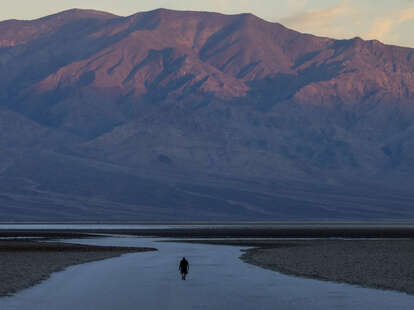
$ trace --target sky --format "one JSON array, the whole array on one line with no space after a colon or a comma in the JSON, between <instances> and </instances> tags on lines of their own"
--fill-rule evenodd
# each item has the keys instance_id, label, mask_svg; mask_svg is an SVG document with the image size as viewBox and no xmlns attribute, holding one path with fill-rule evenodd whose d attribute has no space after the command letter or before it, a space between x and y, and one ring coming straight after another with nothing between
<instances>
[{"instance_id":1,"label":"sky","mask_svg":"<svg viewBox=\"0 0 414 310\"><path fill-rule=\"evenodd\" d=\"M22 0L0 0L1 7L0 20L13 19L32 19L41 17L71 8L80 8L101 10L125 16L141 11L146 11L158 8L164 8L180 10L196 10L222 12L227 14L252 13L266 20L273 22L279 22L290 28L302 32L342 39L348 39L358 36L364 39L376 39L388 44L393 44L414 47L414 38L412 34L414 27L414 0L38 0L34 1Z\"/></svg>"}]
</instances>

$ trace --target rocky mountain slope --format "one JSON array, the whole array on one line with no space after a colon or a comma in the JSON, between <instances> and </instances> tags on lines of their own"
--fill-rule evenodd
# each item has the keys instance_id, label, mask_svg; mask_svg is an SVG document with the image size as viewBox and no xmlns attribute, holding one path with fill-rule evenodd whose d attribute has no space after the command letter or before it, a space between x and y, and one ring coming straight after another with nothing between
<instances>
[{"instance_id":1,"label":"rocky mountain slope","mask_svg":"<svg viewBox=\"0 0 414 310\"><path fill-rule=\"evenodd\" d=\"M311 219L334 218L346 219L405 218L414 216L412 185L414 178L414 50L360 39L336 40L299 33L249 14L229 16L215 13L170 11L162 9L124 17L90 10L72 10L32 21L0 21L0 220L126 220L210 220Z\"/></svg>"}]
</instances>

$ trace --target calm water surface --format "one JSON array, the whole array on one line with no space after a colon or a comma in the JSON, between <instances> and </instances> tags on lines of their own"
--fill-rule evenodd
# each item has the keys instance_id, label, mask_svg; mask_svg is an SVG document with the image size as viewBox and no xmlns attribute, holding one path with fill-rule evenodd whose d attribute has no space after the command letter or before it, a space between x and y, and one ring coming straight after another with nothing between
<instances>
[{"instance_id":1,"label":"calm water surface","mask_svg":"<svg viewBox=\"0 0 414 310\"><path fill-rule=\"evenodd\" d=\"M0 298L0 309L38 310L51 309L67 310L146 309L229 309L319 309L359 309L376 310L387 309L410 310L414 309L414 296L388 291L369 289L348 285L287 276L243 263L239 258L241 247L156 242L158 239L141 238L124 236L97 239L71 240L74 242L101 245L136 246L157 247L159 252L133 253L117 258L70 267L62 272L53 274L51 278L32 288L23 291L12 297ZM186 256L190 262L190 273L187 281L181 281L178 271L178 263L182 256Z\"/></svg>"}]
</instances>

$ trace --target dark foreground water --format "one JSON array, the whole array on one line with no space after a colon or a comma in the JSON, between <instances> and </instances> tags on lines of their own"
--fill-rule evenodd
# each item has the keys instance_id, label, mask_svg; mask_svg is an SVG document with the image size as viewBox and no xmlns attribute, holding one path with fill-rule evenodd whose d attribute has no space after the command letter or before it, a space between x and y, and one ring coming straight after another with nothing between
<instances>
[{"instance_id":1,"label":"dark foreground water","mask_svg":"<svg viewBox=\"0 0 414 310\"><path fill-rule=\"evenodd\" d=\"M25 290L12 297L0 298L0 310L42 310L46 309L67 310L164 309L281 309L354 309L384 309L414 310L414 296L388 291L369 289L353 286L287 276L246 264L237 258L241 255L240 247L171 243L159 243L154 239L131 237L112 237L103 239L72 240L72 242L107 245L156 247L160 251L154 252L127 254L122 257L71 267L62 272L53 274L51 278L33 288ZM190 260L190 273L187 281L182 281L179 276L177 264L183 255Z\"/></svg>"}]
</instances>

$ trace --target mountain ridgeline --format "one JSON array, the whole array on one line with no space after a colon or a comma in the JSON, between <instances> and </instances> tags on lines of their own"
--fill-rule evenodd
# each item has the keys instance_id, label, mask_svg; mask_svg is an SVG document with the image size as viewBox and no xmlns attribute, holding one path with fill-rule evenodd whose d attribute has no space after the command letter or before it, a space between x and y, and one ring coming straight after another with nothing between
<instances>
[{"instance_id":1,"label":"mountain ridgeline","mask_svg":"<svg viewBox=\"0 0 414 310\"><path fill-rule=\"evenodd\" d=\"M365 41L361 39L337 40L299 33L249 14L225 15L216 13L172 11L160 9L126 17L90 10L72 10L30 21L7 20L0 23L0 221L39 220L208 220L405 219L414 217L414 58L414 49L385 45L378 41Z\"/></svg>"}]
</instances>

